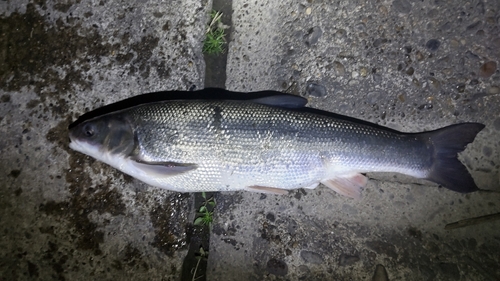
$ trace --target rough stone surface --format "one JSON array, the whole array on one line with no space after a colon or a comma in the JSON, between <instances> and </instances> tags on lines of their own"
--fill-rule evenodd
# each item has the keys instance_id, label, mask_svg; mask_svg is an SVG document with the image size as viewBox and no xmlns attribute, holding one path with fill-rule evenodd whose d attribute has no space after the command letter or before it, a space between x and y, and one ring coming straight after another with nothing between
<instances>
[{"instance_id":1,"label":"rough stone surface","mask_svg":"<svg viewBox=\"0 0 500 281\"><path fill-rule=\"evenodd\" d=\"M193 85L199 88L203 86L204 66L201 51L205 22L210 3L197 1L81 1L0 1L0 8L0 194L0 280L179 280L182 263L187 247L186 229L192 221L191 196L151 188L99 162L69 149L67 127L79 115L91 109L141 93L162 90L187 90Z\"/></svg>"},{"instance_id":2,"label":"rough stone surface","mask_svg":"<svg viewBox=\"0 0 500 281\"><path fill-rule=\"evenodd\" d=\"M226 85L229 90L253 91L271 89L307 96L310 106L365 120L407 132L425 131L460 122L481 122L487 126L460 157L470 170L480 188L493 190L498 193L458 194L425 181L393 174L368 174L370 179L361 200L355 201L338 195L322 186L312 190L296 190L285 196L263 195L242 192L219 194L214 227L219 231L211 235L208 280L371 280L378 265L385 267L389 280L492 280L500 277L498 221L454 230L444 230L445 225L459 220L498 212L500 170L500 97L495 91L500 82L498 36L500 29L500 4L496 1L352 1L335 1L233 1L233 38L229 44L228 79ZM266 263L272 258L284 262L289 269L283 277L270 271ZM326 95L310 95L310 85L319 81L326 90ZM322 31L320 36L313 36L315 28Z\"/></svg>"},{"instance_id":3,"label":"rough stone surface","mask_svg":"<svg viewBox=\"0 0 500 281\"><path fill-rule=\"evenodd\" d=\"M383 266L390 280L494 280L499 278L500 221L452 230L443 230L445 225L462 219L498 213L500 177L500 71L500 4L496 1L407 0L359 1L237 1L233 2L232 35L228 43L227 89L241 91L278 90L308 97L310 106L358 118L407 132L430 130L455 123L470 121L485 123L486 127L460 157L470 170L480 188L496 191L491 193L458 194L417 179L391 174L371 174L361 200L355 201L338 195L322 186L314 190L295 190L284 196L240 192L217 194L206 280L370 280L375 274L375 269ZM146 92L202 88L204 73L201 45L211 1L93 1L89 0L43 1L0 1L0 180L0 280L180 280L182 264L190 239L187 234L194 216L191 196L149 187L99 162L70 150L68 146L67 125L81 114L96 107Z\"/></svg>"}]
</instances>

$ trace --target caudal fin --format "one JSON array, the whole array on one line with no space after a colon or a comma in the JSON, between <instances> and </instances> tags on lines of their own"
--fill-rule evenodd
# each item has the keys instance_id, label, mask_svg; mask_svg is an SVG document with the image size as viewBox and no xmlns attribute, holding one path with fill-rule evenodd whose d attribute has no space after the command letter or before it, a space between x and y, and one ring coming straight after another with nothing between
<instances>
[{"instance_id":1,"label":"caudal fin","mask_svg":"<svg viewBox=\"0 0 500 281\"><path fill-rule=\"evenodd\" d=\"M422 134L426 141L433 146L433 162L427 179L443 186L451 190L462 193L467 193L479 190L468 170L457 158L459 152L463 151L469 143L473 141L477 135L485 126L479 123L464 123L450 126Z\"/></svg>"}]
</instances>

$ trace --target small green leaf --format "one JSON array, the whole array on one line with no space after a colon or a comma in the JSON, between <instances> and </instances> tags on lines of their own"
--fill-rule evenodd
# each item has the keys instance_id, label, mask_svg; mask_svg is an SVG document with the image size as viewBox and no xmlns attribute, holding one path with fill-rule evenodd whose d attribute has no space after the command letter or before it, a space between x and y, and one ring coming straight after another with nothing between
<instances>
[{"instance_id":1,"label":"small green leaf","mask_svg":"<svg viewBox=\"0 0 500 281\"><path fill-rule=\"evenodd\" d=\"M202 192L202 196L205 200L206 198L206 193L204 192Z\"/></svg>"},{"instance_id":2,"label":"small green leaf","mask_svg":"<svg viewBox=\"0 0 500 281\"><path fill-rule=\"evenodd\" d=\"M207 210L206 206L201 206L199 210L200 213L206 213L207 211Z\"/></svg>"},{"instance_id":3,"label":"small green leaf","mask_svg":"<svg viewBox=\"0 0 500 281\"><path fill-rule=\"evenodd\" d=\"M210 213L206 214L203 218L203 220L204 224L208 225L209 224L213 221L212 215Z\"/></svg>"},{"instance_id":4,"label":"small green leaf","mask_svg":"<svg viewBox=\"0 0 500 281\"><path fill-rule=\"evenodd\" d=\"M200 225L204 224L204 220L203 217L199 217L195 219L194 224L195 225Z\"/></svg>"},{"instance_id":5,"label":"small green leaf","mask_svg":"<svg viewBox=\"0 0 500 281\"><path fill-rule=\"evenodd\" d=\"M215 202L214 201L210 201L209 203L208 201L208 205L212 207L216 206L215 205Z\"/></svg>"}]
</instances>

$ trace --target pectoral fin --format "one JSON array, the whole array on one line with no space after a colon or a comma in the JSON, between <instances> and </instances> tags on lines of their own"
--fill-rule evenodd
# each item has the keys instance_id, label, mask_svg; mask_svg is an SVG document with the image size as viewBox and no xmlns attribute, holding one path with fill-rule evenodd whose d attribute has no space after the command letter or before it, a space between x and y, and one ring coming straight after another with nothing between
<instances>
[{"instance_id":1,"label":"pectoral fin","mask_svg":"<svg viewBox=\"0 0 500 281\"><path fill-rule=\"evenodd\" d=\"M136 161L132 160L131 163L133 167L148 176L155 177L165 177L178 175L198 168L196 164L185 163L165 162L152 162Z\"/></svg>"},{"instance_id":2,"label":"pectoral fin","mask_svg":"<svg viewBox=\"0 0 500 281\"><path fill-rule=\"evenodd\" d=\"M360 199L361 195L361 188L365 186L367 182L367 178L361 174L356 174L348 176L337 177L327 180L321 182L326 186L340 194L356 199Z\"/></svg>"},{"instance_id":3,"label":"pectoral fin","mask_svg":"<svg viewBox=\"0 0 500 281\"><path fill-rule=\"evenodd\" d=\"M270 194L283 195L288 194L288 191L286 190L272 187L258 186L254 185L256 186L248 186L246 189L246 190L256 192Z\"/></svg>"}]
</instances>

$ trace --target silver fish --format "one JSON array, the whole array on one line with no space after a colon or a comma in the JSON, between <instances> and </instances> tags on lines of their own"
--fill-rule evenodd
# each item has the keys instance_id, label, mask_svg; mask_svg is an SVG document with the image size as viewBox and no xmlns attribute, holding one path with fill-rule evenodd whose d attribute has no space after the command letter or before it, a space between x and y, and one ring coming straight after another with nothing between
<instances>
[{"instance_id":1,"label":"silver fish","mask_svg":"<svg viewBox=\"0 0 500 281\"><path fill-rule=\"evenodd\" d=\"M478 123L466 123L453 125L433 131L420 133L404 133L353 119L337 117L327 113L305 108L306 100L300 97L287 95L279 95L250 100L180 100L153 102L106 114L70 126L70 148L90 156L150 185L180 192L223 191L246 190L282 194L291 189L316 187L321 183L343 195L359 199L361 189L368 180L362 173L371 172L395 172L429 180L452 190L464 193L479 190L466 167L457 159L457 154L462 151L485 126Z\"/></svg>"}]
</instances>

